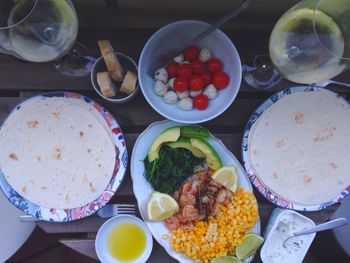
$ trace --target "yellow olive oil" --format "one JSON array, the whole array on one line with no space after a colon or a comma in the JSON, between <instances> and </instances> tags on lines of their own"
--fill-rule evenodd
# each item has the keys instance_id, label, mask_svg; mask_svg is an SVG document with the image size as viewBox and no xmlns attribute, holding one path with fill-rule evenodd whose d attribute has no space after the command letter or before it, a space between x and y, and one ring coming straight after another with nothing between
<instances>
[{"instance_id":1,"label":"yellow olive oil","mask_svg":"<svg viewBox=\"0 0 350 263\"><path fill-rule=\"evenodd\" d=\"M113 228L109 234L107 241L107 245L110 255L116 259L120 261L131 261L135 260L142 255L145 249L146 245L146 236L143 230L137 225L133 223L120 223Z\"/></svg>"}]
</instances>

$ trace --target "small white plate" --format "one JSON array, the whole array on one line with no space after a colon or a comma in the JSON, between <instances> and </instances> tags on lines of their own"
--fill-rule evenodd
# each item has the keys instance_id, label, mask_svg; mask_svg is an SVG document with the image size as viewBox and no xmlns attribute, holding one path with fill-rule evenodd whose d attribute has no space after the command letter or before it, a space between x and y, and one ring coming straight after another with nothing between
<instances>
[{"instance_id":1,"label":"small white plate","mask_svg":"<svg viewBox=\"0 0 350 263\"><path fill-rule=\"evenodd\" d=\"M137 263L141 263L146 262L152 252L153 242L152 236L150 232L144 222L140 219L134 216L128 215L118 215L108 220L102 225L97 234L95 242L95 249L98 257L102 263L121 263L126 261L119 261L114 258L109 254L107 246L107 242L108 236L112 229L117 225L121 223L126 223L124 222L132 223L138 225L142 229L146 236L146 247L142 255L133 262ZM132 261L127 261L130 262Z\"/></svg>"},{"instance_id":2,"label":"small white plate","mask_svg":"<svg viewBox=\"0 0 350 263\"><path fill-rule=\"evenodd\" d=\"M0 190L0 211L2 211L0 219L0 262L4 262L10 258L23 244L28 238L34 229L36 224L28 222L24 223L19 220L20 215L24 215L25 213L18 209L10 203Z\"/></svg>"}]
</instances>

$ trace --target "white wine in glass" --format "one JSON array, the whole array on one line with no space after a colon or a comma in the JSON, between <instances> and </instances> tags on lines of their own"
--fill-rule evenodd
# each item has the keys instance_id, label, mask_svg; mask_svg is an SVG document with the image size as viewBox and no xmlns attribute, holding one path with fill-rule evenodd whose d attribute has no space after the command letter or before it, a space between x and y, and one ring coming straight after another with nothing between
<instances>
[{"instance_id":1,"label":"white wine in glass","mask_svg":"<svg viewBox=\"0 0 350 263\"><path fill-rule=\"evenodd\" d=\"M63 74L70 77L80 77L89 74L95 58L82 55L80 50L85 51L83 45L74 45L78 32L78 19L73 5L70 0L0 0L0 52L5 53L26 61L35 62L47 62L52 61L56 62L55 67Z\"/></svg>"},{"instance_id":2,"label":"white wine in glass","mask_svg":"<svg viewBox=\"0 0 350 263\"><path fill-rule=\"evenodd\" d=\"M14 52L24 60L35 62L43 62L52 61L57 59L69 51L76 39L78 30L78 21L74 10L70 2L63 0L47 0L35 2L34 11L39 9L43 11L37 15L31 14L26 21L17 26L9 28L9 40ZM31 5L31 1L19 1L11 11L8 20L8 24L13 24L26 14Z\"/></svg>"},{"instance_id":3,"label":"white wine in glass","mask_svg":"<svg viewBox=\"0 0 350 263\"><path fill-rule=\"evenodd\" d=\"M278 21L272 31L269 44L269 50L271 59L274 66L285 78L296 83L311 84L319 83L330 79L336 76L345 70L349 68L350 56L350 0L306 0L299 3L286 12Z\"/></svg>"}]
</instances>

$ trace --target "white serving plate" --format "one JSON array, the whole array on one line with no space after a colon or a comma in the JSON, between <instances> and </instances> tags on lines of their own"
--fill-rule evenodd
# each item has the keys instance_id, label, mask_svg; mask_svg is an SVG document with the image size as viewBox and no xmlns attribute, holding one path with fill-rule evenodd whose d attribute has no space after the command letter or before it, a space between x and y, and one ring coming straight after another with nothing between
<instances>
[{"instance_id":1,"label":"white serving plate","mask_svg":"<svg viewBox=\"0 0 350 263\"><path fill-rule=\"evenodd\" d=\"M160 122L156 122L152 124L142 133L140 135L135 143L132 154L131 161L131 175L133 182L133 190L137 200L139 209L142 216L156 241L165 249L170 256L181 262L194 262L185 256L174 251L171 247L168 239L164 239L163 235L168 233L169 231L163 222L147 222L147 219L143 212L145 210L146 204L153 190L152 190L151 186L144 177L144 166L143 161L148 152L151 144L158 135L164 130L169 127L176 126L185 125L171 121L162 121ZM236 158L225 146L220 140L211 135L210 138L207 140L210 144L217 152L221 158L224 166L233 164L236 165L239 178L239 187L242 187L246 190L252 190L252 186L248 178L244 169ZM260 218L251 231L260 235ZM250 257L244 262L250 262L254 257Z\"/></svg>"}]
</instances>

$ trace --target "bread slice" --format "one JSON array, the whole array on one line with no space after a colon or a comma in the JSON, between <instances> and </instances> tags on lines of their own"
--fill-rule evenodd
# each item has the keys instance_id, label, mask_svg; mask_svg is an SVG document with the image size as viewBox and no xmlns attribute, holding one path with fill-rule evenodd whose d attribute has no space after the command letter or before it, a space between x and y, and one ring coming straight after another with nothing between
<instances>
[{"instance_id":1,"label":"bread slice","mask_svg":"<svg viewBox=\"0 0 350 263\"><path fill-rule=\"evenodd\" d=\"M130 94L135 91L136 87L137 77L135 73L130 71L127 71L127 73L125 76L124 81L123 81L119 90L120 91L127 94Z\"/></svg>"},{"instance_id":2,"label":"bread slice","mask_svg":"<svg viewBox=\"0 0 350 263\"><path fill-rule=\"evenodd\" d=\"M108 40L99 40L98 42L100 49L102 55L106 64L110 77L117 82L122 82L124 78L123 71L123 70L117 57L114 52L113 48Z\"/></svg>"},{"instance_id":3,"label":"bread slice","mask_svg":"<svg viewBox=\"0 0 350 263\"><path fill-rule=\"evenodd\" d=\"M103 95L107 97L114 97L116 94L116 90L117 90L115 85L110 77L108 72L98 72L97 75L97 82Z\"/></svg>"}]
</instances>

